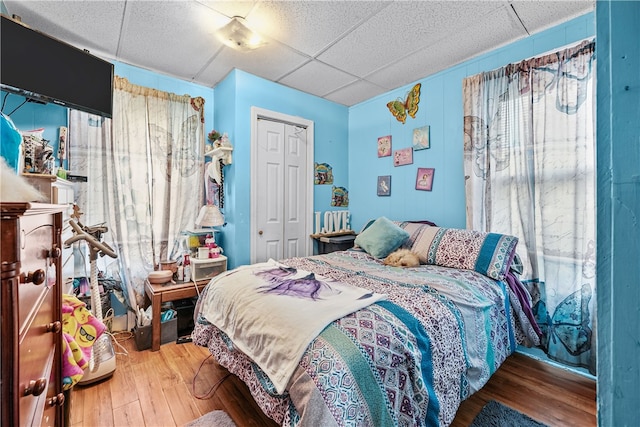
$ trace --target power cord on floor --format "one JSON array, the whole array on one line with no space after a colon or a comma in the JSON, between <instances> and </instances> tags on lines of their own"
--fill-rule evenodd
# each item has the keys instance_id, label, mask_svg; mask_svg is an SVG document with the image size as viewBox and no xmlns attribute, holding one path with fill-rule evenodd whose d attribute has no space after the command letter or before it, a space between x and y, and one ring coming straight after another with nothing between
<instances>
[{"instance_id":1,"label":"power cord on floor","mask_svg":"<svg viewBox=\"0 0 640 427\"><path fill-rule=\"evenodd\" d=\"M219 387L232 373L227 373L220 379L215 383L211 387L208 392L203 395L199 395L196 393L195 386L197 378L204 364L208 359L213 356L209 355L203 360L194 377L194 381L192 383L192 395L200 400L204 400L212 398Z\"/></svg>"}]
</instances>

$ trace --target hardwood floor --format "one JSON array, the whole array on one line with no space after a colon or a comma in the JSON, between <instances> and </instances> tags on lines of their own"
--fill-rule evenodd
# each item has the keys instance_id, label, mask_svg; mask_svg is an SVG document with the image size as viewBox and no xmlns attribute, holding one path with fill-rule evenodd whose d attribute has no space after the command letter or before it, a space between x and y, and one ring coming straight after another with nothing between
<instances>
[{"instance_id":1,"label":"hardwood floor","mask_svg":"<svg viewBox=\"0 0 640 427\"><path fill-rule=\"evenodd\" d=\"M264 415L250 396L248 390L241 381L213 361L207 350L191 343L181 344L170 343L162 345L159 352L143 351L138 353L133 339L125 339L122 334L118 339L130 354L117 356L117 368L112 378L92 385L73 387L70 403L70 427L125 426L180 426L208 412L218 409L225 410L238 426L277 426ZM582 376L557 368L520 354L515 354L509 358L484 387L462 404L452 426L459 427L468 426L487 401L497 400L550 426L596 426L596 382Z\"/></svg>"}]
</instances>

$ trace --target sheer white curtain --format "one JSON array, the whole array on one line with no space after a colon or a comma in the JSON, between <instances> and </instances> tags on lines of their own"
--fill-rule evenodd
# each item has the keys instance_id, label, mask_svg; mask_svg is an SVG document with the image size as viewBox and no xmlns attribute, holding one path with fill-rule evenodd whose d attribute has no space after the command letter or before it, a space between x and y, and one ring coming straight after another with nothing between
<instances>
[{"instance_id":1,"label":"sheer white curtain","mask_svg":"<svg viewBox=\"0 0 640 427\"><path fill-rule=\"evenodd\" d=\"M550 358L569 365L585 367L595 374L595 126L594 121L595 43L588 41L568 49L467 78L463 83L465 127L464 159L466 183L467 227L478 230L506 233L519 237L518 253L524 264L523 282L532 293L534 312L544 334L542 346Z\"/></svg>"},{"instance_id":2,"label":"sheer white curtain","mask_svg":"<svg viewBox=\"0 0 640 427\"><path fill-rule=\"evenodd\" d=\"M114 107L112 121L73 110L70 115L70 134L72 170L84 171L89 179L77 198L80 209L85 213L83 224L106 222L109 228L108 237L118 251L119 272L127 289L130 305L141 304L144 297L144 278L162 260L182 254L174 253L181 232L193 226L197 212L203 203L204 99L181 96L131 84L124 78L116 77L114 83Z\"/></svg>"}]
</instances>

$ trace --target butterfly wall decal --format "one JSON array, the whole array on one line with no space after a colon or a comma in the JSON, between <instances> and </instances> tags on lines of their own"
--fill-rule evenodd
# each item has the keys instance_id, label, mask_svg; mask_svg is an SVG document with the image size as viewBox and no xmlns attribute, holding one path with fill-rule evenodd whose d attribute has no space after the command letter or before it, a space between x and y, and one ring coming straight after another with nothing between
<instances>
[{"instance_id":1,"label":"butterfly wall decal","mask_svg":"<svg viewBox=\"0 0 640 427\"><path fill-rule=\"evenodd\" d=\"M410 90L406 97L406 101L399 98L386 104L389 110L397 120L405 125L407 114L414 119L418 109L418 104L420 100L420 93L421 83L418 83Z\"/></svg>"}]
</instances>

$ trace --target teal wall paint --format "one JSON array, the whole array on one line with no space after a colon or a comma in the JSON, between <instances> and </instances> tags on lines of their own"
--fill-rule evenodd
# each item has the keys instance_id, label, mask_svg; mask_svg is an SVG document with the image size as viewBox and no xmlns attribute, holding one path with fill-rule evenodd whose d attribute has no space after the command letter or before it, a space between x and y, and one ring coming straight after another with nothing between
<instances>
[{"instance_id":1,"label":"teal wall paint","mask_svg":"<svg viewBox=\"0 0 640 427\"><path fill-rule=\"evenodd\" d=\"M637 426L640 419L640 287L640 266L638 259L640 252L640 126L640 21L640 2L614 1L597 1L596 6L597 38L597 153L598 174L597 191L597 246L598 355L598 425L603 427L616 426Z\"/></svg>"},{"instance_id":2,"label":"teal wall paint","mask_svg":"<svg viewBox=\"0 0 640 427\"><path fill-rule=\"evenodd\" d=\"M586 14L558 26L518 41L401 88L375 97L349 108L349 154L350 158L349 177L353 229L360 229L370 219L383 215L391 219L428 219L442 226L466 228L463 160L462 81L465 77L493 69L537 55L543 54L594 36L595 32L594 14ZM413 164L394 168L392 157L378 158L376 150L377 137L391 134L393 150L412 146L413 129L426 125L430 126L431 148L414 152ZM396 120L387 109L386 103L397 98L404 99L408 91L418 82L422 84L420 106L415 119L408 117L404 125ZM435 167L433 190L429 192L414 190L418 167ZM391 196L378 198L376 191L377 175L392 175Z\"/></svg>"},{"instance_id":3,"label":"teal wall paint","mask_svg":"<svg viewBox=\"0 0 640 427\"><path fill-rule=\"evenodd\" d=\"M255 76L239 70L233 70L215 89L216 106L215 121L218 131L227 132L234 146L233 164L225 167L225 217L229 224L223 230L224 251L229 257L229 264L233 267L250 263L250 224L251 212L250 199L251 107L257 107L314 121L314 157L316 161L329 163L333 167L334 185L349 188L348 161L348 108L344 106ZM331 185L314 185L314 210L323 212L327 210L340 210L330 206Z\"/></svg>"}]
</instances>

